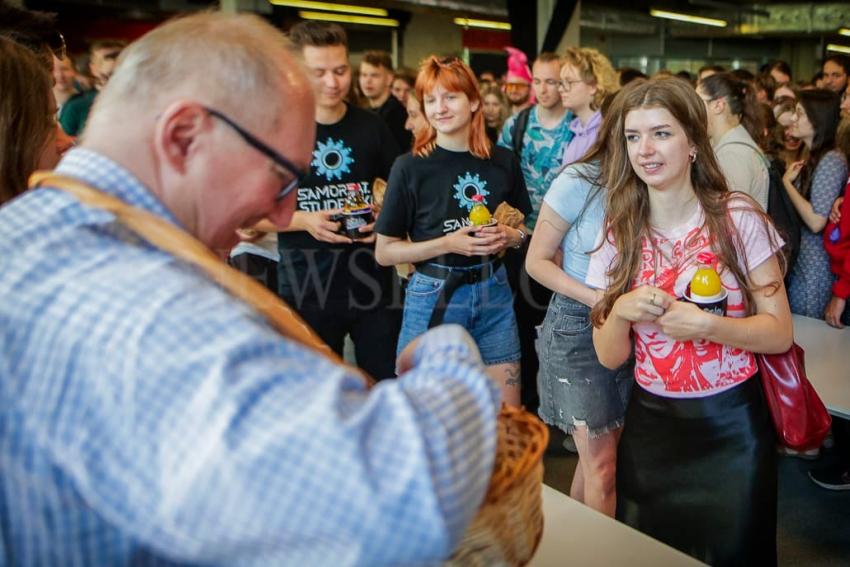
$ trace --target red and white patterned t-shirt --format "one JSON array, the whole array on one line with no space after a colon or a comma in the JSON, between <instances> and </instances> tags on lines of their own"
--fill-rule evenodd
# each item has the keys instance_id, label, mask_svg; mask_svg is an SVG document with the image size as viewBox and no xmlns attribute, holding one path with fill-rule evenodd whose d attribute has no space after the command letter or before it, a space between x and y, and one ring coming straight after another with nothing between
<instances>
[{"instance_id":1,"label":"red and white patterned t-shirt","mask_svg":"<svg viewBox=\"0 0 850 567\"><path fill-rule=\"evenodd\" d=\"M685 398L713 395L741 383L757 371L755 355L745 350L704 340L677 341L666 335L656 323L634 323L632 327L635 338L635 379L640 386L656 395ZM666 232L655 230L651 237L643 237L641 265L633 286L651 285L662 289L678 298L682 298L698 267L697 255L710 250L708 235L703 227L703 210L699 206L693 216L682 226ZM738 259L745 274L769 259L781 247L782 241L773 228L773 247L761 218L742 200L733 198L730 202L730 215L741 237L745 254ZM603 290L608 284L607 272L618 251L607 238L602 247L591 256L586 284ZM722 285L728 292L727 317L745 317L743 294L731 272L719 266Z\"/></svg>"}]
</instances>

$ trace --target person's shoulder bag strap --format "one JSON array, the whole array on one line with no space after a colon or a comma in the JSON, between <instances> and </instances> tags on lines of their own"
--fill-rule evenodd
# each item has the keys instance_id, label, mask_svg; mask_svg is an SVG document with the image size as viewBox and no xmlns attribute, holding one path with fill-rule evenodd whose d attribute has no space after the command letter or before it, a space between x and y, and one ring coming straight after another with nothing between
<instances>
[{"instance_id":1,"label":"person's shoulder bag strap","mask_svg":"<svg viewBox=\"0 0 850 567\"><path fill-rule=\"evenodd\" d=\"M518 160L521 162L522 155L524 144L524 136L528 125L530 114L534 106L531 106L520 111L517 115L513 130L512 143L512 148Z\"/></svg>"}]
</instances>

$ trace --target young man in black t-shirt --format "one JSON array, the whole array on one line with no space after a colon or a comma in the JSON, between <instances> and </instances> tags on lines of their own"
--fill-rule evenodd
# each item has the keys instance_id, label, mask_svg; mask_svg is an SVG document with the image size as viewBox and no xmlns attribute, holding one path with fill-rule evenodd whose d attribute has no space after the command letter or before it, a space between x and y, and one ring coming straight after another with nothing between
<instances>
[{"instance_id":1,"label":"young man in black t-shirt","mask_svg":"<svg viewBox=\"0 0 850 567\"><path fill-rule=\"evenodd\" d=\"M396 345L401 315L399 307L392 309L394 290L392 269L381 267L375 262L373 223L360 228L369 236L355 241L338 233L341 224L333 218L342 210L348 189L358 187L367 202L371 202L371 187L375 178L386 178L399 150L386 125L372 113L349 105L344 101L352 82L345 33L339 26L314 22L304 22L293 27L289 36L301 49L316 91L317 136L310 173L297 190L297 206L290 226L278 235L280 258L278 274L280 294L337 353L342 354L344 337L350 333L358 365L377 380L394 376Z\"/></svg>"},{"instance_id":2,"label":"young man in black t-shirt","mask_svg":"<svg viewBox=\"0 0 850 567\"><path fill-rule=\"evenodd\" d=\"M411 133L405 129L405 123L407 119L407 112L405 108L391 93L391 87L394 76L392 61L390 55L383 51L366 51L360 66L358 79L360 88L368 102L370 109L381 117L389 128L402 152L407 152L411 149L412 141Z\"/></svg>"}]
</instances>

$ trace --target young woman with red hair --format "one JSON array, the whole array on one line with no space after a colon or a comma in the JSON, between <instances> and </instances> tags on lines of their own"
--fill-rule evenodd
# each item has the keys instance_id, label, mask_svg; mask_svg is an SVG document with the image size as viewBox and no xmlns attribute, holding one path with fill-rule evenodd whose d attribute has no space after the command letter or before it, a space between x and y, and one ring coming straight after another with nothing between
<instances>
[{"instance_id":1,"label":"young woman with red hair","mask_svg":"<svg viewBox=\"0 0 850 567\"><path fill-rule=\"evenodd\" d=\"M432 56L422 63L416 83L416 97L421 103L428 126L417 133L412 153L398 158L391 171L383 208L375 228L377 234L376 259L383 265L414 263L417 268L407 287L402 328L398 344L399 352L411 341L432 326L443 323L455 323L464 326L477 342L483 361L502 386L504 401L518 406L520 398L520 349L511 293L505 270L497 255L506 248L522 246L527 231L498 224L481 228L471 225L469 214L474 204L481 202L492 212L504 201L526 214L532 209L519 165L510 150L492 146L486 135L482 104L476 80L470 68L457 58Z\"/></svg>"}]
</instances>

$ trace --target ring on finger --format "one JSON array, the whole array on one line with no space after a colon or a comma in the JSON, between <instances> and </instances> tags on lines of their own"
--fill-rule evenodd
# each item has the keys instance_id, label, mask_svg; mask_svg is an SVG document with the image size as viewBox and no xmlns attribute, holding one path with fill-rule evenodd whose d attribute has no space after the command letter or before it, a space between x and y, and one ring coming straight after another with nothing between
<instances>
[{"instance_id":1,"label":"ring on finger","mask_svg":"<svg viewBox=\"0 0 850 567\"><path fill-rule=\"evenodd\" d=\"M653 306L658 306L658 305L655 300L656 300L656 294L657 293L653 292L651 297L650 302Z\"/></svg>"}]
</instances>

